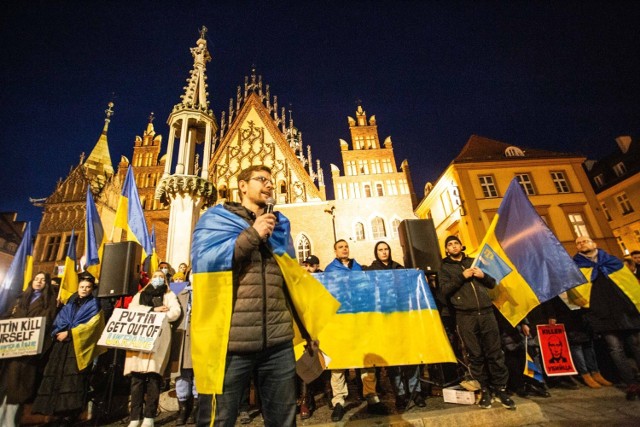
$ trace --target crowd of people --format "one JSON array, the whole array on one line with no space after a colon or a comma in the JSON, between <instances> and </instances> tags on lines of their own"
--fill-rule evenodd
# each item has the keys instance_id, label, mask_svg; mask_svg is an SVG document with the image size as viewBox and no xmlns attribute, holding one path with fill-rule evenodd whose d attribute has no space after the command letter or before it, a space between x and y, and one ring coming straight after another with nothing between
<instances>
[{"instance_id":1,"label":"crowd of people","mask_svg":"<svg viewBox=\"0 0 640 427\"><path fill-rule=\"evenodd\" d=\"M201 221L212 221L227 234L196 226L193 246L214 236L223 249L209 245L193 254L193 273L185 262L174 272L166 261L142 282L138 292L122 306L134 311L164 313L167 320L153 352L127 351L122 369L130 384L130 408L129 427L152 427L158 412L159 397L170 377L174 379L178 408L175 425L195 424L233 427L237 420L248 422L249 391L252 380L265 426L295 426L297 413L302 420L312 417L316 402L315 393L319 388L329 400L334 423L345 417L349 370L328 370L311 384L297 376L293 345L295 315L285 283L285 276L271 246L274 241L287 241L286 217L266 210L273 188L270 168L251 165L237 177L241 203L228 202L205 213ZM612 386L614 381L624 387L628 401L640 399L640 315L633 300L615 284L623 262L602 250L586 235L577 238L575 263L590 273L590 297L588 306L572 307L558 296L542 304L514 328L494 307L488 291L496 286L496 280L478 268L457 236L448 236L444 243L445 257L439 272L428 272L428 278L444 327L460 363L440 369L442 383L460 382L479 392L479 408L487 409L495 402L512 411L517 407L511 395L550 397L548 384L576 388L576 381L563 376L533 379L523 374L528 353L540 365L540 348L534 325L564 323L573 362L584 385L593 388ZM2 318L44 317L46 334L42 351L36 355L4 359L0 363L0 426L19 425L20 405L30 404L31 411L70 425L80 418L91 395L90 378L102 349L97 344L97 330L104 326L105 311L95 293L96 280L87 272L79 273L78 292L61 306L48 273L38 272L22 295ZM204 271L202 267L219 261L220 253L227 253L233 292L230 309L221 393L209 386L198 392L198 383L211 384L208 378L195 379L191 337L191 314L195 284L193 276ZM411 405L426 407L430 387L426 377L435 375L430 366L364 367L355 371L358 398L366 402L367 411L378 416L390 413L380 398L381 374L386 374L394 392L396 410L404 411ZM390 246L382 240L373 247L374 262L364 266L350 256L348 241L341 239L334 243L335 258L326 265L324 272L404 269L392 256ZM568 355L561 342L549 340L550 363L565 363ZM633 251L625 268L640 279L640 251ZM301 264L310 274L322 273L318 257L310 254ZM171 282L184 282L185 286L173 293ZM607 352L598 354L595 343L601 343ZM606 379L600 368L603 363L610 378Z\"/></svg>"}]
</instances>

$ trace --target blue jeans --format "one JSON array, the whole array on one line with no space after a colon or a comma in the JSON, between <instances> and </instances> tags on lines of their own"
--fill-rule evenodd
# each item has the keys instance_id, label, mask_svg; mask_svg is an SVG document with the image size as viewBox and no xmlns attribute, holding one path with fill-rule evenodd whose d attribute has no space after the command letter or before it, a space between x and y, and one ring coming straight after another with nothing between
<instances>
[{"instance_id":1,"label":"blue jeans","mask_svg":"<svg viewBox=\"0 0 640 427\"><path fill-rule=\"evenodd\" d=\"M593 345L593 340L587 341L589 342L578 344L571 344L570 350L577 372L582 375L595 372L599 372L596 355Z\"/></svg>"},{"instance_id":2,"label":"blue jeans","mask_svg":"<svg viewBox=\"0 0 640 427\"><path fill-rule=\"evenodd\" d=\"M602 334L613 362L621 379L626 385L635 384L638 382L634 375L632 365L625 352L625 343L631 351L636 362L640 367L640 331L624 330L622 331L614 331L606 332Z\"/></svg>"},{"instance_id":3,"label":"blue jeans","mask_svg":"<svg viewBox=\"0 0 640 427\"><path fill-rule=\"evenodd\" d=\"M406 366L393 366L388 369L389 375L394 387L397 396L404 395L409 397L414 390L420 393L421 389L418 377L420 365L408 365ZM406 380L406 385L404 380Z\"/></svg>"},{"instance_id":4,"label":"blue jeans","mask_svg":"<svg viewBox=\"0 0 640 427\"><path fill-rule=\"evenodd\" d=\"M194 398L198 398L198 394L196 390L194 375L193 369L185 368L180 371L180 376L176 378L175 387L176 393L178 400L183 402L188 400L192 397Z\"/></svg>"},{"instance_id":5,"label":"blue jeans","mask_svg":"<svg viewBox=\"0 0 640 427\"><path fill-rule=\"evenodd\" d=\"M227 354L223 393L216 396L216 405L214 427L231 427L235 425L244 391L249 385L250 380L255 371L256 379L256 388L262 405L261 410L265 426L270 427L284 427L295 426L296 405L295 390L295 360L292 344L288 342L256 353L242 354L233 353ZM212 395L201 394L199 400L198 426L209 426L211 421L212 401Z\"/></svg>"}]
</instances>

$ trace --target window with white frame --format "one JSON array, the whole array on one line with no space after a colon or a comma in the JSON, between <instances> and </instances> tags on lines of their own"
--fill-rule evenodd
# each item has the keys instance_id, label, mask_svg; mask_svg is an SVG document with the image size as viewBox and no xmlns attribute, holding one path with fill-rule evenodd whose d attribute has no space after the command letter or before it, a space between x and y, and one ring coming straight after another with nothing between
<instances>
[{"instance_id":1,"label":"window with white frame","mask_svg":"<svg viewBox=\"0 0 640 427\"><path fill-rule=\"evenodd\" d=\"M382 165L384 173L392 173L393 171L392 165L391 163L391 159L383 159L382 161Z\"/></svg>"},{"instance_id":2,"label":"window with white frame","mask_svg":"<svg viewBox=\"0 0 640 427\"><path fill-rule=\"evenodd\" d=\"M586 224L583 217L581 213L569 213L568 218L573 230L576 237L587 236L589 235Z\"/></svg>"},{"instance_id":3,"label":"window with white frame","mask_svg":"<svg viewBox=\"0 0 640 427\"><path fill-rule=\"evenodd\" d=\"M397 195L398 193L397 186L395 180L386 180L387 190L387 194L390 195Z\"/></svg>"},{"instance_id":4,"label":"window with white frame","mask_svg":"<svg viewBox=\"0 0 640 427\"><path fill-rule=\"evenodd\" d=\"M376 191L376 195L379 197L380 197L384 196L384 192L382 183L379 182L375 184Z\"/></svg>"},{"instance_id":5,"label":"window with white frame","mask_svg":"<svg viewBox=\"0 0 640 427\"><path fill-rule=\"evenodd\" d=\"M369 174L369 170L368 161L364 160L358 160L357 163L357 165L359 173L364 174Z\"/></svg>"},{"instance_id":6,"label":"window with white frame","mask_svg":"<svg viewBox=\"0 0 640 427\"><path fill-rule=\"evenodd\" d=\"M401 221L397 218L392 221L392 238L398 238L399 232L399 228Z\"/></svg>"},{"instance_id":7,"label":"window with white frame","mask_svg":"<svg viewBox=\"0 0 640 427\"><path fill-rule=\"evenodd\" d=\"M383 219L379 217L375 217L371 222L372 232L373 238L376 239L382 238L386 237L386 231L384 221Z\"/></svg>"},{"instance_id":8,"label":"window with white frame","mask_svg":"<svg viewBox=\"0 0 640 427\"><path fill-rule=\"evenodd\" d=\"M599 174L594 177L594 182L598 188L602 187L604 184L604 179L603 174Z\"/></svg>"},{"instance_id":9,"label":"window with white frame","mask_svg":"<svg viewBox=\"0 0 640 427\"><path fill-rule=\"evenodd\" d=\"M629 253L629 251L626 246L621 236L616 236L617 242L625 255Z\"/></svg>"},{"instance_id":10,"label":"window with white frame","mask_svg":"<svg viewBox=\"0 0 640 427\"><path fill-rule=\"evenodd\" d=\"M366 198L372 197L371 185L367 183L366 182L363 186L364 190L364 194Z\"/></svg>"},{"instance_id":11,"label":"window with white frame","mask_svg":"<svg viewBox=\"0 0 640 427\"><path fill-rule=\"evenodd\" d=\"M363 223L359 222L358 221L355 225L355 234L356 240L360 241L365 239L365 234L364 227Z\"/></svg>"},{"instance_id":12,"label":"window with white frame","mask_svg":"<svg viewBox=\"0 0 640 427\"><path fill-rule=\"evenodd\" d=\"M364 137L362 136L358 136L354 138L354 143L355 149L360 149L364 148Z\"/></svg>"},{"instance_id":13,"label":"window with white frame","mask_svg":"<svg viewBox=\"0 0 640 427\"><path fill-rule=\"evenodd\" d=\"M567 180L564 172L560 171L552 171L551 176L554 183L556 189L558 193L568 193L571 191Z\"/></svg>"},{"instance_id":14,"label":"window with white frame","mask_svg":"<svg viewBox=\"0 0 640 427\"><path fill-rule=\"evenodd\" d=\"M516 174L516 178L517 178L520 185L524 191L527 195L535 195L535 191L530 175L527 173L522 173L520 174Z\"/></svg>"},{"instance_id":15,"label":"window with white frame","mask_svg":"<svg viewBox=\"0 0 640 427\"><path fill-rule=\"evenodd\" d=\"M376 136L370 135L366 137L366 147L371 149L376 148L375 137Z\"/></svg>"},{"instance_id":16,"label":"window with white frame","mask_svg":"<svg viewBox=\"0 0 640 427\"><path fill-rule=\"evenodd\" d=\"M354 176L358 174L357 173L356 162L351 160L345 162L346 164L346 174L350 176Z\"/></svg>"},{"instance_id":17,"label":"window with white frame","mask_svg":"<svg viewBox=\"0 0 640 427\"><path fill-rule=\"evenodd\" d=\"M634 212L634 210L629 200L627 195L623 192L615 196L616 201L618 204L619 209L622 214L622 215L626 215L630 213Z\"/></svg>"},{"instance_id":18,"label":"window with white frame","mask_svg":"<svg viewBox=\"0 0 640 427\"><path fill-rule=\"evenodd\" d=\"M607 221L611 221L612 219L612 218L604 201L600 203L602 210L602 211Z\"/></svg>"},{"instance_id":19,"label":"window with white frame","mask_svg":"<svg viewBox=\"0 0 640 427\"><path fill-rule=\"evenodd\" d=\"M404 179L399 179L398 182L400 189L400 194L408 194L409 192L408 185L406 179L402 178Z\"/></svg>"},{"instance_id":20,"label":"window with white frame","mask_svg":"<svg viewBox=\"0 0 640 427\"><path fill-rule=\"evenodd\" d=\"M298 239L297 246L297 259L301 264L311 253L311 246L309 238L305 234L301 234Z\"/></svg>"},{"instance_id":21,"label":"window with white frame","mask_svg":"<svg viewBox=\"0 0 640 427\"><path fill-rule=\"evenodd\" d=\"M613 166L613 169L617 177L620 177L624 175L627 171L625 164L622 162L620 162Z\"/></svg>"},{"instance_id":22,"label":"window with white frame","mask_svg":"<svg viewBox=\"0 0 640 427\"><path fill-rule=\"evenodd\" d=\"M348 199L347 184L345 183L338 183L337 186L337 198L340 199Z\"/></svg>"},{"instance_id":23,"label":"window with white frame","mask_svg":"<svg viewBox=\"0 0 640 427\"><path fill-rule=\"evenodd\" d=\"M489 175L483 175L478 177L480 182L481 187L485 198L493 198L498 197L498 193L495 184L493 176Z\"/></svg>"},{"instance_id":24,"label":"window with white frame","mask_svg":"<svg viewBox=\"0 0 640 427\"><path fill-rule=\"evenodd\" d=\"M350 190L352 197L353 198L357 199L361 198L361 193L359 183L349 183Z\"/></svg>"},{"instance_id":25,"label":"window with white frame","mask_svg":"<svg viewBox=\"0 0 640 427\"><path fill-rule=\"evenodd\" d=\"M381 164L379 159L375 159L371 161L371 172L374 174L380 174L381 172Z\"/></svg>"}]
</instances>

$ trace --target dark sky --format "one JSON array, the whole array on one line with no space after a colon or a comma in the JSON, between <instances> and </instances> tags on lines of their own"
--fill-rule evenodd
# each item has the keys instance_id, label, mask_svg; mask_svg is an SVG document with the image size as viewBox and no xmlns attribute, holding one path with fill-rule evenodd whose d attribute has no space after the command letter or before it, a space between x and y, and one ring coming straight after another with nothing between
<instances>
[{"instance_id":1,"label":"dark sky","mask_svg":"<svg viewBox=\"0 0 640 427\"><path fill-rule=\"evenodd\" d=\"M376 114L381 140L391 134L398 163L409 158L418 197L422 197L424 182L435 180L473 133L519 146L583 154L594 159L616 150L615 137L629 134L635 139L640 133L640 2L460 1L325 1L319 2L231 1L4 1L0 17L0 142L5 159L0 168L0 211L18 211L18 219L40 222L41 210L30 205L28 198L49 197L59 177L67 177L70 166L78 163L80 152L90 153L102 129L106 104L113 98L116 105L108 136L114 165L122 155L131 156L134 138L144 131L150 111L156 113L155 130L168 140L166 120L173 105L178 103L193 62L189 49L195 45L201 25L208 27L208 47L214 59L207 66L210 100L217 119L255 64L281 105L292 109L295 124L303 133L303 142L312 146L314 157L320 159L330 186L330 162L341 166L338 138L350 140L346 116L354 116L358 98L369 115Z\"/></svg>"}]
</instances>

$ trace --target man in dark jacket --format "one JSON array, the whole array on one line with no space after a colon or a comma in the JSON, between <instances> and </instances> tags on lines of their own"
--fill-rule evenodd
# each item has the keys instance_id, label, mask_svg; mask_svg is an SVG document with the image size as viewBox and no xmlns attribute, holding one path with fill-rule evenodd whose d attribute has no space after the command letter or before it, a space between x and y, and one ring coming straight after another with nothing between
<instances>
[{"instance_id":1,"label":"man in dark jacket","mask_svg":"<svg viewBox=\"0 0 640 427\"><path fill-rule=\"evenodd\" d=\"M501 348L500 332L492 308L492 302L487 290L496 287L496 281L473 264L474 259L466 256L460 239L456 236L448 236L445 241L445 250L447 257L443 259L440 276L440 286L443 293L455 307L457 328L468 353L471 374L482 386L482 397L478 406L485 409L491 407L492 391L506 409L517 409L515 404L506 391L506 386L508 379L508 370L505 364L504 354Z\"/></svg>"},{"instance_id":2,"label":"man in dark jacket","mask_svg":"<svg viewBox=\"0 0 640 427\"><path fill-rule=\"evenodd\" d=\"M262 403L261 409L265 425L275 427L295 426L296 403L295 398L295 361L292 343L293 337L292 315L289 311L285 295L283 274L270 249L267 239L273 234L277 219L276 215L265 212L268 199L272 197L273 184L270 169L265 166L252 166L240 172L237 180L242 203L226 202L223 207L246 222L246 227L233 242L233 285L234 293L222 394L216 395L215 426L234 427L243 393L255 371L257 378L255 384ZM210 425L212 405L211 395L200 394L199 399L198 425ZM229 220L226 213L215 218L222 225Z\"/></svg>"}]
</instances>

